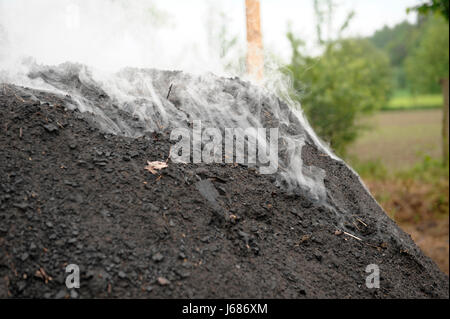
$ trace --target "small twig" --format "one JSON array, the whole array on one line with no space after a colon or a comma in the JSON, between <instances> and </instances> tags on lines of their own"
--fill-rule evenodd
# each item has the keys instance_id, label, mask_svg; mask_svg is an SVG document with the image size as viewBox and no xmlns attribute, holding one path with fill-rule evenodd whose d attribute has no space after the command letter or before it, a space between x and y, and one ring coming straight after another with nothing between
<instances>
[{"instance_id":1,"label":"small twig","mask_svg":"<svg viewBox=\"0 0 450 319\"><path fill-rule=\"evenodd\" d=\"M52 278L52 277L48 275L42 267L40 267L40 269L35 272L35 276L40 278L44 280L46 284L53 279Z\"/></svg>"},{"instance_id":2,"label":"small twig","mask_svg":"<svg viewBox=\"0 0 450 319\"><path fill-rule=\"evenodd\" d=\"M168 100L172 89L173 84L171 84L168 91L167 98Z\"/></svg>"},{"instance_id":3,"label":"small twig","mask_svg":"<svg viewBox=\"0 0 450 319\"><path fill-rule=\"evenodd\" d=\"M22 138L23 132L22 126L19 130L19 137Z\"/></svg>"},{"instance_id":4,"label":"small twig","mask_svg":"<svg viewBox=\"0 0 450 319\"><path fill-rule=\"evenodd\" d=\"M362 239L360 239L360 238L353 235L349 233L345 232L343 232L344 234L353 238L359 241L362 241Z\"/></svg>"},{"instance_id":5,"label":"small twig","mask_svg":"<svg viewBox=\"0 0 450 319\"><path fill-rule=\"evenodd\" d=\"M14 94L17 99L23 103L25 102L25 100L17 95L18 94Z\"/></svg>"},{"instance_id":6,"label":"small twig","mask_svg":"<svg viewBox=\"0 0 450 319\"><path fill-rule=\"evenodd\" d=\"M367 227L369 226L360 219L361 218L356 218L357 222L358 221L366 227Z\"/></svg>"},{"instance_id":7,"label":"small twig","mask_svg":"<svg viewBox=\"0 0 450 319\"><path fill-rule=\"evenodd\" d=\"M380 247L366 242L365 244L370 247L378 249L380 249Z\"/></svg>"}]
</instances>

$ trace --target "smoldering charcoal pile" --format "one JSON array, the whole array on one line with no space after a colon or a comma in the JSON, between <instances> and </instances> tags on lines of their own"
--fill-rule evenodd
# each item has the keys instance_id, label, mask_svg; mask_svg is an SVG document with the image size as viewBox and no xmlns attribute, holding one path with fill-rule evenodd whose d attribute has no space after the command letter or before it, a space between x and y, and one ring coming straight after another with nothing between
<instances>
[{"instance_id":1,"label":"smoldering charcoal pile","mask_svg":"<svg viewBox=\"0 0 450 319\"><path fill-rule=\"evenodd\" d=\"M30 78L39 80L55 89L50 91L31 89L6 83L0 85L0 297L79 298L95 297L184 298L449 298L449 279L383 211L350 168L323 149L298 115L275 97L261 92L239 79L223 79L209 75L207 79L182 73L151 70L125 70L120 74L128 95L124 98L112 95L112 85L87 76L79 65L52 68L40 67L30 72ZM258 168L224 163L210 164L180 164L167 160L168 167L153 174L144 168L148 161L166 161L171 147L170 132L177 124L188 128L197 117L210 124L224 122L221 127L240 127L244 121L279 128L282 139L296 148L280 146L280 171L272 175L260 174ZM66 289L66 267L69 263L78 265L81 272L79 289ZM380 289L371 289L366 286L368 265L378 265L380 272ZM230 108L228 116L219 111L224 98ZM323 184L323 195L315 196L321 188Z\"/></svg>"}]
</instances>

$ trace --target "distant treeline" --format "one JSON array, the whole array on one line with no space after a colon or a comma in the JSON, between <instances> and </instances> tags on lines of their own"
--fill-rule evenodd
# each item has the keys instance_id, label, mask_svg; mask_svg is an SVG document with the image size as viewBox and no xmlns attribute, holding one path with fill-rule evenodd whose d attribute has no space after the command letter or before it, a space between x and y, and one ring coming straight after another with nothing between
<instances>
[{"instance_id":1,"label":"distant treeline","mask_svg":"<svg viewBox=\"0 0 450 319\"><path fill-rule=\"evenodd\" d=\"M321 8L322 1L315 0L319 45L323 48L322 55L312 56L306 53L304 40L292 31L287 34L292 50L291 62L284 68L293 80L292 98L301 102L302 108L319 136L329 143L338 154L344 155L349 144L356 139L363 127L358 122L361 117L386 107L393 96L398 96L400 92L405 96L441 93L439 80L449 76L449 26L447 18L438 12L430 12L419 16L417 23L403 22L391 28L385 27L368 38L349 38L342 36L342 32L348 27L354 15L352 11L339 29L338 37L323 39L322 30L327 28L333 15L332 0L327 0L328 6Z\"/></svg>"},{"instance_id":2,"label":"distant treeline","mask_svg":"<svg viewBox=\"0 0 450 319\"><path fill-rule=\"evenodd\" d=\"M437 93L441 91L439 81L441 78L448 77L449 69L449 24L443 16L436 14L429 14L425 16L420 15L417 23L403 22L391 28L385 27L377 32L369 39L375 46L383 51L388 55L393 71L393 88L399 90L407 90L414 94L425 93Z\"/></svg>"}]
</instances>

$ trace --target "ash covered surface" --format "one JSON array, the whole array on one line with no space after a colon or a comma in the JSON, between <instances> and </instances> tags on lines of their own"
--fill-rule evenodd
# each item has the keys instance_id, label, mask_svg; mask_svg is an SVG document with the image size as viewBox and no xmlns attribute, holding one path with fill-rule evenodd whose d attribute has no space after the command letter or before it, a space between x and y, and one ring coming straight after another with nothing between
<instances>
[{"instance_id":1,"label":"ash covered surface","mask_svg":"<svg viewBox=\"0 0 450 319\"><path fill-rule=\"evenodd\" d=\"M168 167L155 175L144 169L148 161L165 161L172 144L168 130L153 132L143 129L139 138L106 133L102 121L91 114L73 109L73 98L2 83L0 93L0 297L78 298L97 297L180 298L448 298L449 279L383 211L364 188L359 179L344 163L323 152L306 133L301 153L304 167L324 172L323 182L326 189L326 201L310 198L308 191L288 192L277 184L278 175L261 175L256 168L230 164L178 164L168 161ZM74 290L65 289L65 266L76 263L81 269L81 288ZM381 274L380 289L367 289L365 268L371 264L378 264ZM141 122L125 111L116 109L117 122L126 127ZM108 93L94 89L85 94L108 100ZM73 80L80 91L86 88L75 75ZM236 80L228 80L224 83L231 90ZM182 101L173 105L183 108ZM345 235L344 231L360 239Z\"/></svg>"}]
</instances>

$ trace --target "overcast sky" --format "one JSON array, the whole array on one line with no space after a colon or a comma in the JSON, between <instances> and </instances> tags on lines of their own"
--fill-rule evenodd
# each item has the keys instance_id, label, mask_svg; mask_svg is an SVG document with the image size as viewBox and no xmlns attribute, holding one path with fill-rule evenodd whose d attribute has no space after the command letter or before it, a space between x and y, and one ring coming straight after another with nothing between
<instances>
[{"instance_id":1,"label":"overcast sky","mask_svg":"<svg viewBox=\"0 0 450 319\"><path fill-rule=\"evenodd\" d=\"M290 22L294 31L306 41L311 48L316 37L313 0L261 0L261 19L264 44L279 55L285 57L289 55L289 44L286 39L287 23ZM415 13L406 14L406 8L417 5L418 0L336 0L337 7L336 12L335 28L339 28L346 16L351 10L355 11L355 17L345 35L360 36L372 35L376 30L386 25L392 26L404 20L415 21L416 17ZM187 1L171 0L156 0L157 7L169 12L174 18L180 29L187 33L197 29L196 34L202 34L204 27L203 23L206 12L206 3L211 0L191 0ZM230 33L240 34L241 41L245 41L245 0L213 0L230 18L229 23Z\"/></svg>"},{"instance_id":2,"label":"overcast sky","mask_svg":"<svg viewBox=\"0 0 450 319\"><path fill-rule=\"evenodd\" d=\"M217 28L218 21L211 12L223 11L229 18L225 21L228 34L238 36L241 51L231 56L234 60L244 54L246 33L245 0L105 0L0 0L0 23L6 33L6 43L1 44L4 49L7 44L9 48L7 57L31 56L44 63L55 64L67 61L74 61L104 68L116 68L126 66L151 67L166 69L180 69L188 71L210 71L220 73L224 62L218 58L218 53L211 50L208 40L208 31L215 28L208 27L208 17ZM261 16L264 47L287 63L291 52L286 36L288 23L291 23L292 30L306 42L309 53L316 51L316 24L312 0L261 0ZM416 21L416 13L407 14L406 9L417 4L419 0L335 0L336 6L333 29L337 30L352 9L356 15L344 36L367 36L386 25L392 26L406 19ZM154 19L148 9L152 3L167 19L161 27L160 19Z\"/></svg>"}]
</instances>

